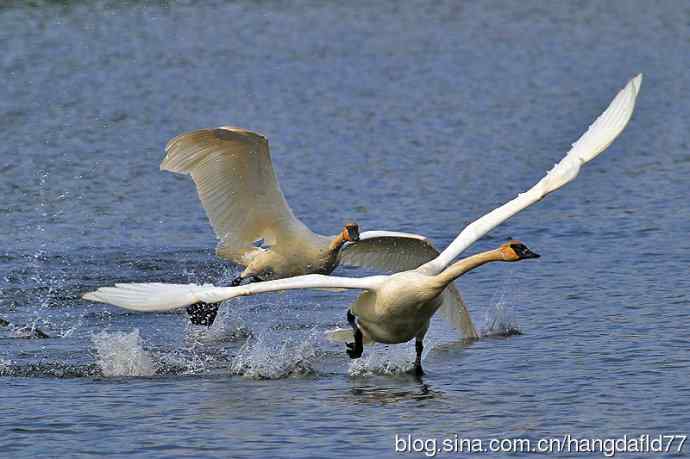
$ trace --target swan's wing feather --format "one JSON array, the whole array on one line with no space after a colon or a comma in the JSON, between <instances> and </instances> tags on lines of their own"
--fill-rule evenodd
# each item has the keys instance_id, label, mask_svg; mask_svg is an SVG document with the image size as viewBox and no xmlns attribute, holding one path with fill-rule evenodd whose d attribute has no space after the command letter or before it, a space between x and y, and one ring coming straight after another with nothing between
<instances>
[{"instance_id":1,"label":"swan's wing feather","mask_svg":"<svg viewBox=\"0 0 690 459\"><path fill-rule=\"evenodd\" d=\"M575 142L566 156L549 171L545 177L529 190L500 207L495 209L467 226L445 250L435 259L420 268L428 273L438 273L447 267L456 257L477 240L504 221L571 181L578 175L581 166L603 152L623 130L632 115L642 80L642 75L637 75L617 95L606 110L597 118L584 135Z\"/></svg>"},{"instance_id":2,"label":"swan's wing feather","mask_svg":"<svg viewBox=\"0 0 690 459\"><path fill-rule=\"evenodd\" d=\"M439 253L433 246L430 241L423 236L409 233L382 231L368 231L360 234L359 242L347 243L340 251L340 263L345 265L371 268L389 272L397 272L415 269L425 263L435 258Z\"/></svg>"},{"instance_id":3,"label":"swan's wing feather","mask_svg":"<svg viewBox=\"0 0 690 459\"><path fill-rule=\"evenodd\" d=\"M275 244L280 237L309 231L303 223L297 219L289 207L281 190L272 165L267 138L262 135L239 128L229 127L220 127L213 129L202 129L182 134L169 141L166 147L166 155L159 168L164 170L191 175L196 185L200 199L216 235L220 239L219 254L241 264L244 253L254 250L252 243L263 238L269 245Z\"/></svg>"},{"instance_id":4,"label":"swan's wing feather","mask_svg":"<svg viewBox=\"0 0 690 459\"><path fill-rule=\"evenodd\" d=\"M94 291L83 294L82 298L89 301L105 303L136 311L151 312L172 310L190 305L200 301L196 294L217 288L210 284L199 285L195 284L142 283L131 283L127 284L117 284L112 287L102 287Z\"/></svg>"},{"instance_id":5,"label":"swan's wing feather","mask_svg":"<svg viewBox=\"0 0 690 459\"><path fill-rule=\"evenodd\" d=\"M464 338L469 339L475 339L479 337L478 333L471 318L471 316L457 287L452 283L442 292L442 304L439 311L454 328L461 332Z\"/></svg>"},{"instance_id":6,"label":"swan's wing feather","mask_svg":"<svg viewBox=\"0 0 690 459\"><path fill-rule=\"evenodd\" d=\"M260 282L234 287L217 287L211 284L180 284L146 283L117 284L113 287L101 287L95 291L84 294L82 298L86 300L110 304L131 310L147 312L168 311L188 306L199 302L216 303L239 296L245 296L263 293L295 289L320 289L327 288L372 290L377 288L386 276L374 276L358 278L337 277L311 274L313 275L299 276L272 281Z\"/></svg>"}]
</instances>

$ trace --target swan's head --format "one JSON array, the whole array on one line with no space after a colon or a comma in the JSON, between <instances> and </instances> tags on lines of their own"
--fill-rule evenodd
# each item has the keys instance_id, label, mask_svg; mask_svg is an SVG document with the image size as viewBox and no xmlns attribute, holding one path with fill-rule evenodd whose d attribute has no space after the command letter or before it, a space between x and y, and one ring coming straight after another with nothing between
<instances>
[{"instance_id":1,"label":"swan's head","mask_svg":"<svg viewBox=\"0 0 690 459\"><path fill-rule=\"evenodd\" d=\"M355 242L359 241L360 236L359 235L359 226L355 223L349 223L344 226L342 233L342 236L345 241L350 242Z\"/></svg>"},{"instance_id":2,"label":"swan's head","mask_svg":"<svg viewBox=\"0 0 690 459\"><path fill-rule=\"evenodd\" d=\"M499 249L503 257L503 260L509 262L519 261L525 259L538 258L541 256L533 252L523 243L517 240L510 240L503 244Z\"/></svg>"}]
</instances>

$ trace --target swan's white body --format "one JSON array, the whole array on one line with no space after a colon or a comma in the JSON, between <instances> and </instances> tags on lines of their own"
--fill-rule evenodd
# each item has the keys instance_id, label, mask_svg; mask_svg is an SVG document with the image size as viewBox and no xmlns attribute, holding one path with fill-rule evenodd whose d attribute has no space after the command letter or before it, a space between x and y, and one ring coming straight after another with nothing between
<instances>
[{"instance_id":1,"label":"swan's white body","mask_svg":"<svg viewBox=\"0 0 690 459\"><path fill-rule=\"evenodd\" d=\"M418 336L424 336L428 328L430 320L434 314L442 305L442 298L440 294L447 284L438 283L434 277L415 271L407 271L388 276L375 290L369 290L362 293L351 307L351 311L357 317L357 324L363 333L364 337L376 342L391 344L406 342Z\"/></svg>"},{"instance_id":2,"label":"swan's white body","mask_svg":"<svg viewBox=\"0 0 690 459\"><path fill-rule=\"evenodd\" d=\"M114 287L105 287L84 295L85 299L113 304L128 309L140 311L166 311L199 302L214 303L240 296L293 289L325 289L340 288L365 290L352 307L358 324L370 340L388 343L406 342L413 337L423 337L431 317L444 301L448 291L445 287L466 270L466 260L451 264L467 247L501 223L574 179L582 166L602 152L621 133L631 117L642 80L642 75L637 75L619 92L610 105L595 121L561 161L552 168L543 179L526 192L475 221L465 228L443 252L415 269L390 275L350 278L319 275L307 275L235 287L216 287L212 285L138 284L118 284ZM351 338L352 334L335 332L331 336L337 339Z\"/></svg>"}]
</instances>

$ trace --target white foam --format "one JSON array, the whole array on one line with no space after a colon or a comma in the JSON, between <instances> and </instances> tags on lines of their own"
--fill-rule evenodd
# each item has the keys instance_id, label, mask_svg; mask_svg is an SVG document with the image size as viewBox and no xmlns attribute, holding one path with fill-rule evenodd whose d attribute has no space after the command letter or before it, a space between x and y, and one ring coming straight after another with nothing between
<instances>
[{"instance_id":1,"label":"white foam","mask_svg":"<svg viewBox=\"0 0 690 459\"><path fill-rule=\"evenodd\" d=\"M118 332L110 333L104 331L91 337L97 352L97 362L104 376L109 377L132 376L153 376L156 372L156 368L150 353L143 348L143 342L138 329L134 329L131 333Z\"/></svg>"},{"instance_id":2,"label":"white foam","mask_svg":"<svg viewBox=\"0 0 690 459\"><path fill-rule=\"evenodd\" d=\"M506 336L522 334L512 305L519 301L523 291L523 283L519 275L515 275L515 267L511 267L504 276L500 287L495 290L490 302L490 305L484 313L483 321L478 330L481 337L502 336Z\"/></svg>"},{"instance_id":3,"label":"white foam","mask_svg":"<svg viewBox=\"0 0 690 459\"><path fill-rule=\"evenodd\" d=\"M8 374L10 369L9 367L12 363L12 361L7 359L4 359L0 358L0 376L4 376Z\"/></svg>"},{"instance_id":4,"label":"white foam","mask_svg":"<svg viewBox=\"0 0 690 459\"><path fill-rule=\"evenodd\" d=\"M195 352L193 347L188 355L178 351L171 353L162 353L157 356L159 360L158 372L163 374L178 373L189 375L200 374L209 370L212 366L215 360L213 356Z\"/></svg>"},{"instance_id":5,"label":"white foam","mask_svg":"<svg viewBox=\"0 0 690 459\"><path fill-rule=\"evenodd\" d=\"M521 334L521 331L517 319L513 310L502 297L500 301L486 311L483 324L480 328L480 336L488 337L493 336L506 336L510 335Z\"/></svg>"},{"instance_id":6,"label":"white foam","mask_svg":"<svg viewBox=\"0 0 690 459\"><path fill-rule=\"evenodd\" d=\"M208 343L233 341L250 337L252 332L241 318L237 317L231 317L228 308L221 307L213 324L209 327L202 327L194 325L188 320L185 333L187 339L199 343Z\"/></svg>"},{"instance_id":7,"label":"white foam","mask_svg":"<svg viewBox=\"0 0 690 459\"><path fill-rule=\"evenodd\" d=\"M376 375L394 375L407 373L413 369L415 357L414 353L410 353L409 347L402 345L394 345L387 349L382 346L378 346L366 347L363 356L351 362L348 370L348 374L353 377Z\"/></svg>"},{"instance_id":8,"label":"white foam","mask_svg":"<svg viewBox=\"0 0 690 459\"><path fill-rule=\"evenodd\" d=\"M68 338L72 337L72 336L77 329L81 327L81 318L78 322L68 329L62 332L61 337L64 338Z\"/></svg>"},{"instance_id":9,"label":"white foam","mask_svg":"<svg viewBox=\"0 0 690 459\"><path fill-rule=\"evenodd\" d=\"M313 366L316 356L316 348L308 339L295 343L289 340L281 343L273 344L267 342L263 334L255 339L249 339L242 347L232 362L231 369L232 373L255 379L277 379L316 373Z\"/></svg>"}]
</instances>

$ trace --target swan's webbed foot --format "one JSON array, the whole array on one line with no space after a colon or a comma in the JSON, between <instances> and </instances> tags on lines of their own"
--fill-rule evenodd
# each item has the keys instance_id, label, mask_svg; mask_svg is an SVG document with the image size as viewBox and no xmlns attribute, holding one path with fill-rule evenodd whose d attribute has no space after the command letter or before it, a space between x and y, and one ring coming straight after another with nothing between
<instances>
[{"instance_id":1,"label":"swan's webbed foot","mask_svg":"<svg viewBox=\"0 0 690 459\"><path fill-rule=\"evenodd\" d=\"M416 340L415 344L416 356L414 369L414 373L417 377L421 377L425 374L422 368L421 362L421 358L423 350L423 342L420 340Z\"/></svg>"},{"instance_id":2,"label":"swan's webbed foot","mask_svg":"<svg viewBox=\"0 0 690 459\"><path fill-rule=\"evenodd\" d=\"M186 309L191 322L195 325L203 325L210 327L216 318L219 307L217 304L212 304L200 302L190 305Z\"/></svg>"},{"instance_id":3,"label":"swan's webbed foot","mask_svg":"<svg viewBox=\"0 0 690 459\"><path fill-rule=\"evenodd\" d=\"M351 359L356 359L361 357L363 353L363 335L361 331L356 324L355 317L349 309L347 312L347 319L354 331L354 337L355 341L352 343L346 343L347 350L346 351L348 355Z\"/></svg>"}]
</instances>

